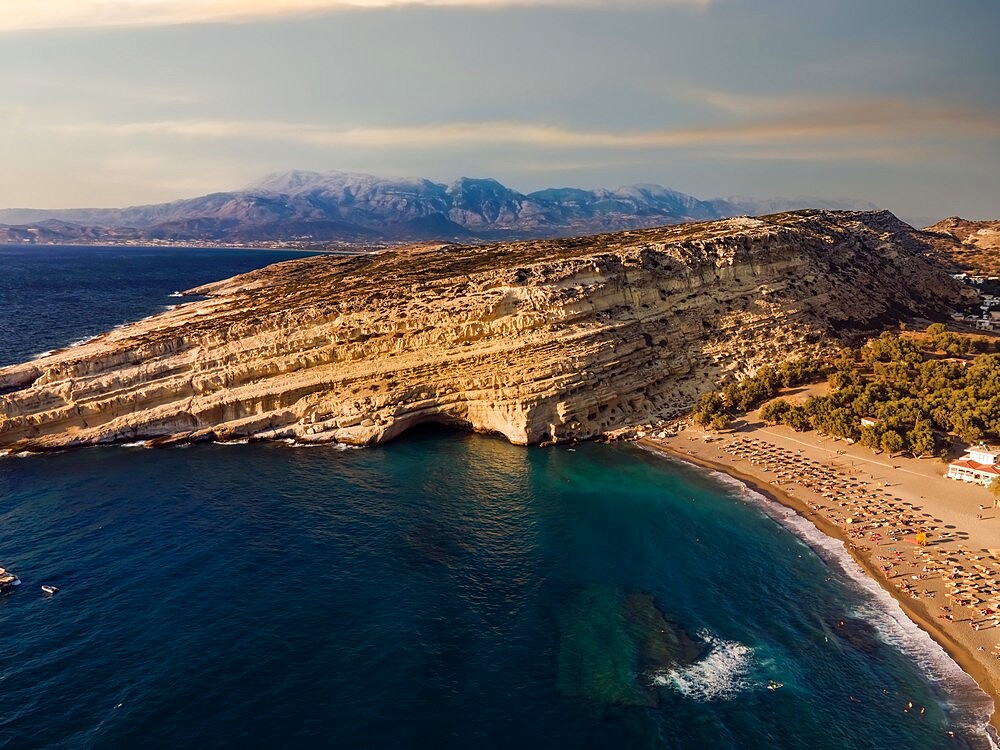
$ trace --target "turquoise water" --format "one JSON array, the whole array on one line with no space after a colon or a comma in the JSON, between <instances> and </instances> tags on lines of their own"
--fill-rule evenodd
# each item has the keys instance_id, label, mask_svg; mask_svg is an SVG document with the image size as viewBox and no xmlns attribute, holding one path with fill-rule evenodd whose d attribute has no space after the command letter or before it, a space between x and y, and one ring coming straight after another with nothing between
<instances>
[{"instance_id":1,"label":"turquoise water","mask_svg":"<svg viewBox=\"0 0 1000 750\"><path fill-rule=\"evenodd\" d=\"M273 748L944 748L988 746L982 727L990 701L882 595L871 591L831 545L796 517L703 471L618 444L524 449L487 437L429 430L368 450L253 444L163 449L115 447L0 460L0 561L25 583L0 601L0 748ZM61 587L55 597L42 596L42 583Z\"/></svg>"}]
</instances>

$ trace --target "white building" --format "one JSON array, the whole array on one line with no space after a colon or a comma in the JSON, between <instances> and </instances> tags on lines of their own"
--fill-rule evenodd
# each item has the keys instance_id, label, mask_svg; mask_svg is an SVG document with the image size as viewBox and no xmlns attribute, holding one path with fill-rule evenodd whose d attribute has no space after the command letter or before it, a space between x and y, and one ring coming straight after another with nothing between
<instances>
[{"instance_id":1,"label":"white building","mask_svg":"<svg viewBox=\"0 0 1000 750\"><path fill-rule=\"evenodd\" d=\"M987 486L995 479L1000 477L1000 465L998 459L1000 452L988 448L981 443L978 447L970 448L963 457L950 463L947 477L968 482L973 482Z\"/></svg>"},{"instance_id":2,"label":"white building","mask_svg":"<svg viewBox=\"0 0 1000 750\"><path fill-rule=\"evenodd\" d=\"M991 465L997 464L1000 457L1000 452L995 451L987 448L985 444L981 443L973 448L969 448L966 453L967 457L982 464Z\"/></svg>"}]
</instances>

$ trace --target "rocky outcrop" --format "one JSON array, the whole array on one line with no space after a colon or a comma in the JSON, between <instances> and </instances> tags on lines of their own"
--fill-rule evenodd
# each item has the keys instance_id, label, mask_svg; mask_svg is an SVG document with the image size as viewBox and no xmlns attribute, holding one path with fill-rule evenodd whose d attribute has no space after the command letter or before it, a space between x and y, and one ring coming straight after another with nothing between
<instances>
[{"instance_id":1,"label":"rocky outcrop","mask_svg":"<svg viewBox=\"0 0 1000 750\"><path fill-rule=\"evenodd\" d=\"M955 217L949 217L925 229L920 236L931 252L958 269L980 275L991 276L1000 275L1000 221L971 221Z\"/></svg>"},{"instance_id":2,"label":"rocky outcrop","mask_svg":"<svg viewBox=\"0 0 1000 750\"><path fill-rule=\"evenodd\" d=\"M369 445L390 439L418 423L439 422L503 435L516 444L588 438L614 429L677 415L713 384L863 332L913 316L937 317L970 292L900 240L911 229L887 213L805 211L755 219L736 219L581 238L472 247L450 245L418 246L351 258L324 256L290 261L194 290L207 298L108 333L88 343L0 371L0 450L28 450L149 439L164 443L205 439L281 438Z\"/></svg>"}]
</instances>

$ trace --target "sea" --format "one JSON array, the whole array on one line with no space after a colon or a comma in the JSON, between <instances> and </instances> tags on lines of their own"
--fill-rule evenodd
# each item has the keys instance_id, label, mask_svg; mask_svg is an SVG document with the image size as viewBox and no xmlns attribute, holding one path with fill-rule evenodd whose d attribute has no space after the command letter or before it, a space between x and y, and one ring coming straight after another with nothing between
<instances>
[{"instance_id":1,"label":"sea","mask_svg":"<svg viewBox=\"0 0 1000 750\"><path fill-rule=\"evenodd\" d=\"M805 520L726 477L628 445L590 443L545 448L512 446L499 438L420 428L382 447L364 450L276 443L214 444L158 449L130 445L0 458L0 565L19 575L23 585L0 599L0 748L768 748L991 748L984 726L993 702L832 542ZM258 250L16 247L0 247L0 364L21 361L177 304L173 292L301 254Z\"/></svg>"}]
</instances>

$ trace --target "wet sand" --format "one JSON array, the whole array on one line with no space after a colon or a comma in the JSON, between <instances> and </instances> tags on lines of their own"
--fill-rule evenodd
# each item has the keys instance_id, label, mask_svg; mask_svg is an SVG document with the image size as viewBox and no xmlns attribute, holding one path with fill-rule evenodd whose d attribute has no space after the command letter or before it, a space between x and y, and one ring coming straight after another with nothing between
<instances>
[{"instance_id":1,"label":"wet sand","mask_svg":"<svg viewBox=\"0 0 1000 750\"><path fill-rule=\"evenodd\" d=\"M907 616L933 637L994 701L1000 704L1000 562L989 551L1000 553L1000 510L992 510L993 498L987 488L944 478L947 466L936 459L892 458L813 433L797 433L785 427L766 427L750 414L747 424L734 431L714 435L690 426L674 436L646 438L638 442L646 448L728 474L810 520L822 533L840 540L859 565L898 601ZM927 547L916 545L916 530L928 531ZM995 710L990 723L1000 729L1000 715Z\"/></svg>"}]
</instances>

